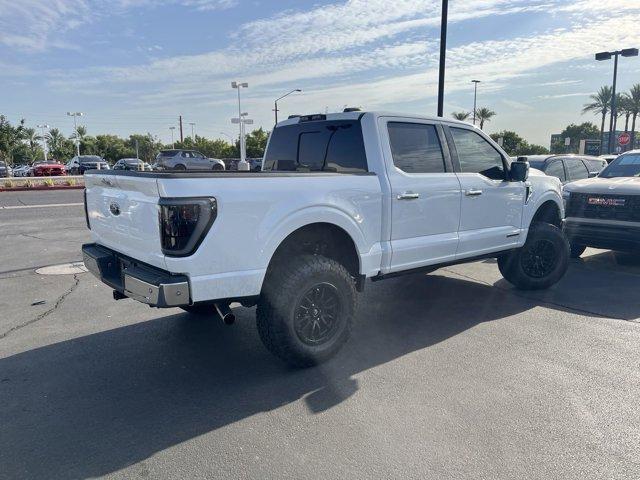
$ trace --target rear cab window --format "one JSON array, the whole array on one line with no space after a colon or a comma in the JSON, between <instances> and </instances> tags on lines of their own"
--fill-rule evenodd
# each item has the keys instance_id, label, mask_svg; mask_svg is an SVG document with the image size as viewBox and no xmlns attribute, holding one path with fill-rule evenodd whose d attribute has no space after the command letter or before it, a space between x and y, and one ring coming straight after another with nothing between
<instances>
[{"instance_id":1,"label":"rear cab window","mask_svg":"<svg viewBox=\"0 0 640 480\"><path fill-rule=\"evenodd\" d=\"M361 173L368 172L368 168L361 126L359 120L318 120L277 127L272 133L265 156L263 171L276 171L309 172L320 171L342 173Z\"/></svg>"}]
</instances>

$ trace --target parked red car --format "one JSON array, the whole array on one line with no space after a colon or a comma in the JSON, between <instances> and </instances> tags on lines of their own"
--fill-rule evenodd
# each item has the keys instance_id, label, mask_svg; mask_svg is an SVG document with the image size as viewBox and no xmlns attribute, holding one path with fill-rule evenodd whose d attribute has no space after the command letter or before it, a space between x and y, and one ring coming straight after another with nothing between
<instances>
[{"instance_id":1,"label":"parked red car","mask_svg":"<svg viewBox=\"0 0 640 480\"><path fill-rule=\"evenodd\" d=\"M29 174L31 176L61 176L66 175L66 169L64 165L58 162L54 161L40 161L33 164Z\"/></svg>"}]
</instances>

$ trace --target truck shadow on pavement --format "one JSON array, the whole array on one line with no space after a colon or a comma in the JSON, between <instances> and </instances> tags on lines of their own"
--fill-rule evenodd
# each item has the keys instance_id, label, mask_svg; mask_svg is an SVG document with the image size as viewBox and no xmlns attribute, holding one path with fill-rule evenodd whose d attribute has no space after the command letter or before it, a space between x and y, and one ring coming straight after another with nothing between
<instances>
[{"instance_id":1,"label":"truck shadow on pavement","mask_svg":"<svg viewBox=\"0 0 640 480\"><path fill-rule=\"evenodd\" d=\"M185 314L176 314L39 348L0 360L0 474L3 478L70 479L103 476L142 461L160 451L231 424L304 398L311 414L332 408L349 398L359 388L353 375L444 341L480 323L509 318L535 307L536 303L483 284L433 274L400 278L366 286L352 340L333 361L311 370L290 370L265 351L255 332L253 309L238 309L238 322L234 328ZM206 452L214 458L218 451Z\"/></svg>"}]
</instances>

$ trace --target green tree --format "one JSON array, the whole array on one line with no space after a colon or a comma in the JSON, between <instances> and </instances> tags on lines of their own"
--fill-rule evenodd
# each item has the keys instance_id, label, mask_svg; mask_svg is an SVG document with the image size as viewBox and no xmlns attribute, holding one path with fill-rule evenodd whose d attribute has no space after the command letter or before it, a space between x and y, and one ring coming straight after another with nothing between
<instances>
[{"instance_id":1,"label":"green tree","mask_svg":"<svg viewBox=\"0 0 640 480\"><path fill-rule=\"evenodd\" d=\"M44 153L41 147L40 142L42 140L42 136L37 133L36 129L30 127L24 129L24 139L26 142L28 159L30 163L31 162L44 158Z\"/></svg>"},{"instance_id":2,"label":"green tree","mask_svg":"<svg viewBox=\"0 0 640 480\"><path fill-rule=\"evenodd\" d=\"M18 155L19 151L24 151L24 146L23 141L25 137L24 128L25 121L23 118L17 126L13 126L4 115L0 115L0 159L10 165L14 165L14 160L22 155Z\"/></svg>"},{"instance_id":3,"label":"green tree","mask_svg":"<svg viewBox=\"0 0 640 480\"><path fill-rule=\"evenodd\" d=\"M612 97L612 88L609 86L603 86L597 93L590 96L592 102L584 105L583 108L582 113L593 113L601 116L601 123L599 139L602 140L604 132L606 117L609 111Z\"/></svg>"},{"instance_id":4,"label":"green tree","mask_svg":"<svg viewBox=\"0 0 640 480\"><path fill-rule=\"evenodd\" d=\"M59 129L53 128L46 135L47 146L53 160L64 162L69 158L73 157L75 150L73 142L65 137Z\"/></svg>"},{"instance_id":5,"label":"green tree","mask_svg":"<svg viewBox=\"0 0 640 480\"><path fill-rule=\"evenodd\" d=\"M471 116L471 112L453 112L452 114L452 118L455 118L453 119L461 121L465 121Z\"/></svg>"},{"instance_id":6,"label":"green tree","mask_svg":"<svg viewBox=\"0 0 640 480\"><path fill-rule=\"evenodd\" d=\"M624 93L619 95L618 102L618 108L619 116L625 118L625 126L624 131L628 133L630 118L632 114L631 100L628 93Z\"/></svg>"},{"instance_id":7,"label":"green tree","mask_svg":"<svg viewBox=\"0 0 640 480\"><path fill-rule=\"evenodd\" d=\"M476 118L480 123L480 129L483 129L484 125L484 123L490 121L496 114L496 112L489 109L485 107L481 107L476 110Z\"/></svg>"},{"instance_id":8,"label":"green tree","mask_svg":"<svg viewBox=\"0 0 640 480\"><path fill-rule=\"evenodd\" d=\"M541 146L529 144L525 139L521 137L514 131L505 131L494 133L490 135L493 140L497 142L499 138L502 138L503 148L510 156L516 156L542 154L550 153L547 148Z\"/></svg>"},{"instance_id":9,"label":"green tree","mask_svg":"<svg viewBox=\"0 0 640 480\"><path fill-rule=\"evenodd\" d=\"M580 140L587 139L597 139L600 133L598 127L594 124L590 122L585 122L579 125L573 124L566 127L562 132L560 137L561 139L553 143L551 151L554 153L577 153L579 148ZM564 146L564 139L568 137L572 140L569 147Z\"/></svg>"},{"instance_id":10,"label":"green tree","mask_svg":"<svg viewBox=\"0 0 640 480\"><path fill-rule=\"evenodd\" d=\"M252 158L256 158L263 157L266 147L269 136L269 133L262 128L253 131L247 136L246 141L247 157Z\"/></svg>"},{"instance_id":11,"label":"green tree","mask_svg":"<svg viewBox=\"0 0 640 480\"><path fill-rule=\"evenodd\" d=\"M127 147L136 152L136 143L138 150L139 158L148 163L153 163L157 155L162 148L162 144L150 132L145 135L136 134L130 135L126 143Z\"/></svg>"}]
</instances>

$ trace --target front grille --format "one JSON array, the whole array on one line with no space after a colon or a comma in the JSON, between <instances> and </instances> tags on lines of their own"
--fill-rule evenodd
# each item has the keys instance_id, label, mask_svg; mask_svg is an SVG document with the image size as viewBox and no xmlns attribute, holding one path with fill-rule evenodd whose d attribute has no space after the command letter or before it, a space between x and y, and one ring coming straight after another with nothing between
<instances>
[{"instance_id":1,"label":"front grille","mask_svg":"<svg viewBox=\"0 0 640 480\"><path fill-rule=\"evenodd\" d=\"M587 193L572 193L567 205L566 214L567 217L573 217L599 219L613 220L633 222L640 222L640 195L591 194ZM597 199L594 204L590 204L589 199Z\"/></svg>"}]
</instances>

